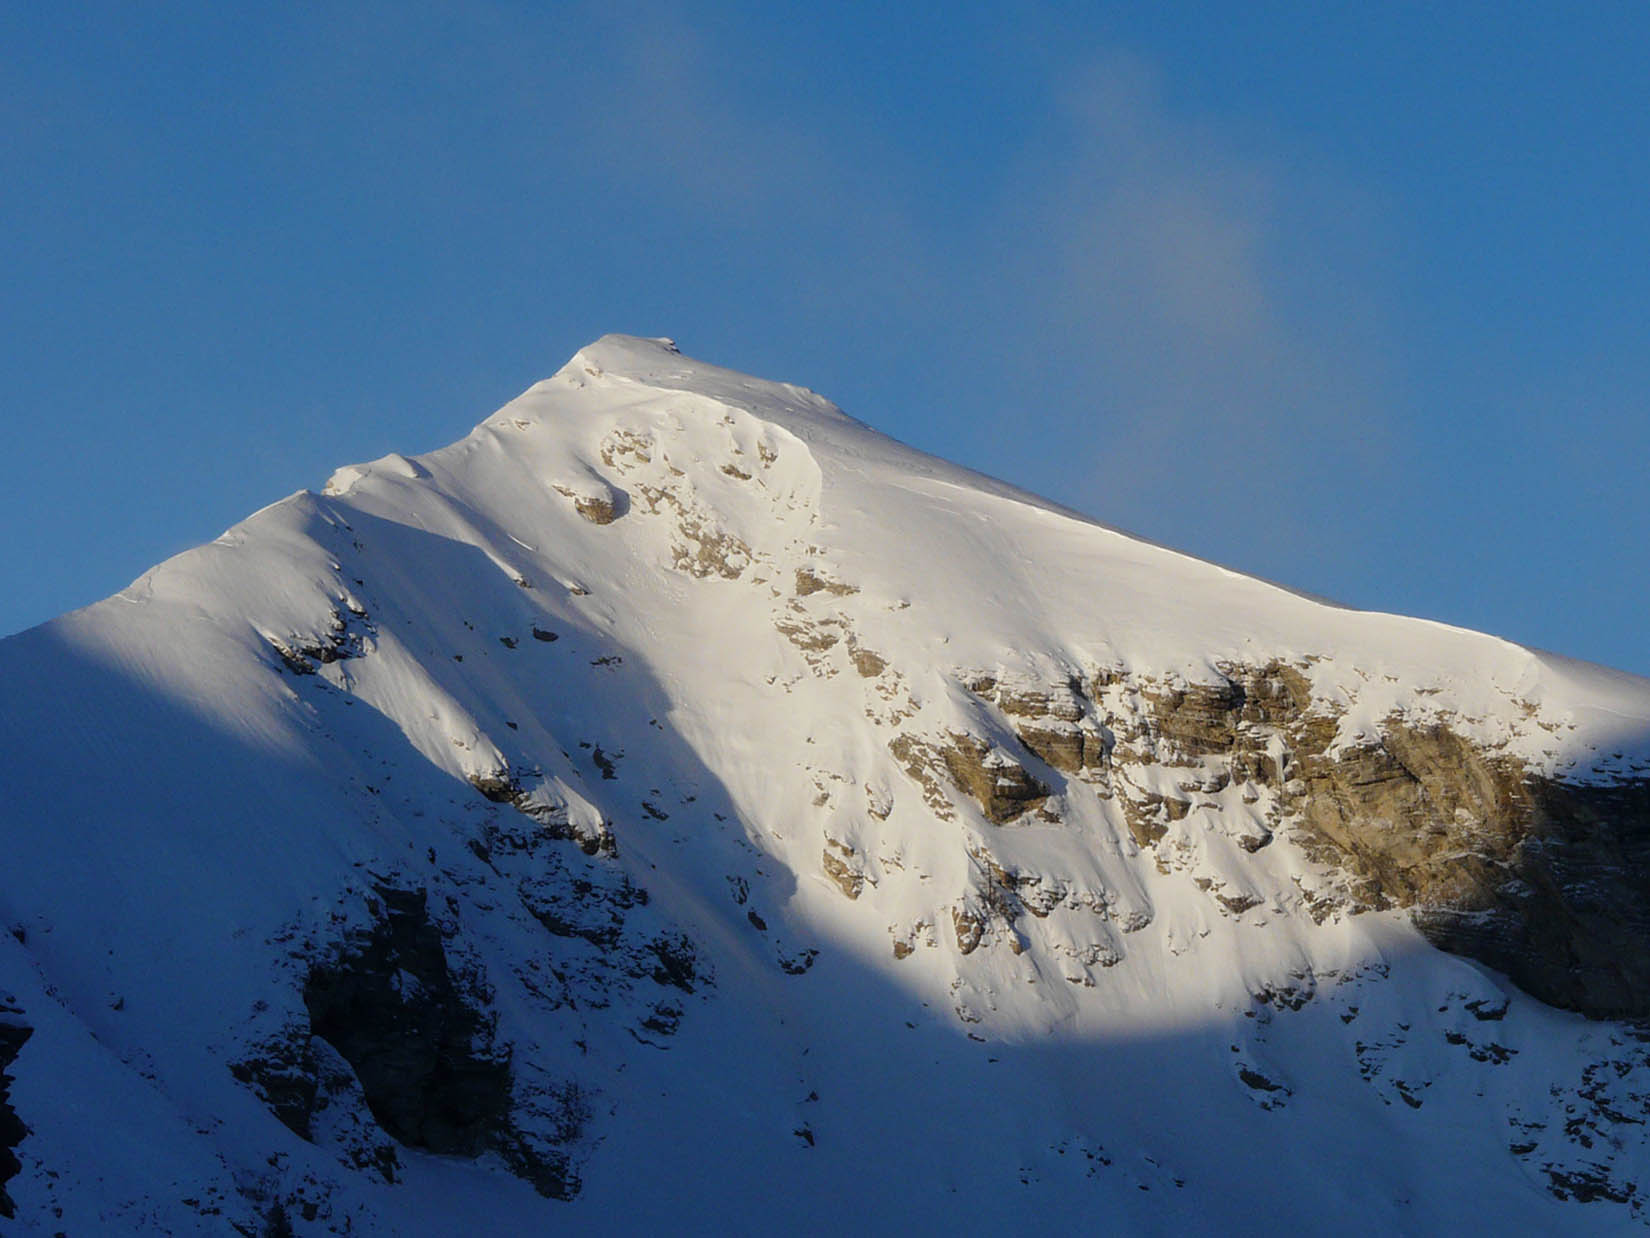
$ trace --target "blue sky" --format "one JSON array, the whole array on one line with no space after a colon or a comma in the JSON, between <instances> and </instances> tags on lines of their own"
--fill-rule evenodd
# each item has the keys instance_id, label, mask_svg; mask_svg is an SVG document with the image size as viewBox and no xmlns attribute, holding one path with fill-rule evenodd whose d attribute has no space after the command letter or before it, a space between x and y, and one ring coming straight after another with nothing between
<instances>
[{"instance_id":1,"label":"blue sky","mask_svg":"<svg viewBox=\"0 0 1650 1238\"><path fill-rule=\"evenodd\" d=\"M879 429L1162 542L1350 604L1425 615L1649 674L1650 416L1650 11L1636 5L1078 5L409 4L336 6L61 4L0 7L0 359L6 451L0 454L0 633L117 591L148 566L350 461L441 446L604 331L673 335L691 355L816 388Z\"/></svg>"}]
</instances>

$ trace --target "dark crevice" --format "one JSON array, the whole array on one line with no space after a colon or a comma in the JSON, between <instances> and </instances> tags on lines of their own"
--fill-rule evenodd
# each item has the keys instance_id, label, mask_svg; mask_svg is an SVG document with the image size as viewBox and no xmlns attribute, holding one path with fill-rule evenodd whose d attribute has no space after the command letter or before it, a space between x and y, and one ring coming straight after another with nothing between
<instances>
[{"instance_id":1,"label":"dark crevice","mask_svg":"<svg viewBox=\"0 0 1650 1238\"><path fill-rule=\"evenodd\" d=\"M5 1184L21 1170L21 1164L14 1151L28 1133L28 1129L10 1105L10 1087L13 1081L8 1070L34 1029L7 1020L12 1013L0 1008L0 1218L12 1219L15 1215L15 1206L5 1189Z\"/></svg>"}]
</instances>

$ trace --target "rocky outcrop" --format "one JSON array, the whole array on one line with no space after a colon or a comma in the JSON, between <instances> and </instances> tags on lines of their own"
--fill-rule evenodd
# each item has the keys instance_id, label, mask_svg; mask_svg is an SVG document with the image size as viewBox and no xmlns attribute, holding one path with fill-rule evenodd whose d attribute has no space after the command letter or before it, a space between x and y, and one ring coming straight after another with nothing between
<instances>
[{"instance_id":1,"label":"rocky outcrop","mask_svg":"<svg viewBox=\"0 0 1650 1238\"><path fill-rule=\"evenodd\" d=\"M1025 813L1038 807L1048 798L1049 790L1009 755L973 735L951 734L949 743L939 749L940 756L955 783L978 801L987 818L999 825L1010 823Z\"/></svg>"},{"instance_id":2,"label":"rocky outcrop","mask_svg":"<svg viewBox=\"0 0 1650 1238\"><path fill-rule=\"evenodd\" d=\"M1077 681L1051 685L1000 683L994 676L975 676L967 685L976 695L998 706L1024 748L1054 769L1070 775L1103 766L1108 749L1105 729L1086 722L1093 712Z\"/></svg>"},{"instance_id":3,"label":"rocky outcrop","mask_svg":"<svg viewBox=\"0 0 1650 1238\"><path fill-rule=\"evenodd\" d=\"M7 1002L0 1000L0 1218L11 1219L15 1216L15 1205L5 1190L7 1182L19 1172L22 1166L14 1151L28 1133L28 1129L11 1106L9 1093L12 1080L7 1070L32 1034L32 1029L21 1022L21 1014Z\"/></svg>"},{"instance_id":4,"label":"rocky outcrop","mask_svg":"<svg viewBox=\"0 0 1650 1238\"><path fill-rule=\"evenodd\" d=\"M824 873L842 892L850 900L858 899L866 883L864 860L849 844L827 837L822 854L822 868Z\"/></svg>"},{"instance_id":5,"label":"rocky outcrop","mask_svg":"<svg viewBox=\"0 0 1650 1238\"><path fill-rule=\"evenodd\" d=\"M874 651L860 645L851 632L847 639L849 657L859 675L864 678L873 679L881 675L888 665L887 659Z\"/></svg>"},{"instance_id":6,"label":"rocky outcrop","mask_svg":"<svg viewBox=\"0 0 1650 1238\"><path fill-rule=\"evenodd\" d=\"M1137 788L1125 779L1119 779L1119 785L1122 792L1118 799L1130 835L1138 846L1144 849L1152 848L1167 835L1170 825L1185 818L1191 809L1191 802L1178 796L1169 796Z\"/></svg>"},{"instance_id":7,"label":"rocky outcrop","mask_svg":"<svg viewBox=\"0 0 1650 1238\"><path fill-rule=\"evenodd\" d=\"M621 476L632 475L632 487L626 492L604 482L601 490L582 490L572 487L575 506L581 516L597 524L606 523L629 512L632 495L644 515L665 518L671 527L670 564L677 570L699 579L711 578L738 579L753 561L752 547L723 525L715 509L703 501L684 471L670 463L653 432L616 427L604 439L599 453L603 464Z\"/></svg>"},{"instance_id":8,"label":"rocky outcrop","mask_svg":"<svg viewBox=\"0 0 1650 1238\"><path fill-rule=\"evenodd\" d=\"M1441 718L1389 717L1374 738L1336 748L1336 711L1313 700L1303 669L1276 664L1228 671L1229 683L1188 692L1146 693L1158 732L1184 753L1229 756L1231 777L1278 785L1285 826L1313 857L1341 868L1350 879L1346 898L1352 910L1403 907L1433 944L1498 968L1539 999L1596 1017L1644 1017L1650 1011L1650 781L1620 781L1602 785L1573 784L1532 773L1516 760L1478 748Z\"/></svg>"},{"instance_id":9,"label":"rocky outcrop","mask_svg":"<svg viewBox=\"0 0 1650 1238\"><path fill-rule=\"evenodd\" d=\"M337 605L331 608L325 625L317 632L268 638L270 645L287 671L300 675L315 675L318 666L364 656L375 647L377 630L365 610L352 602L340 609Z\"/></svg>"},{"instance_id":10,"label":"rocky outcrop","mask_svg":"<svg viewBox=\"0 0 1650 1238\"><path fill-rule=\"evenodd\" d=\"M1376 738L1336 748L1336 711L1313 701L1302 669L1273 665L1229 672L1229 683L1190 692L1146 693L1159 732L1184 753L1231 755L1231 777L1279 783L1284 820L1309 855L1343 869L1350 879L1347 897L1352 910L1406 907L1429 941L1497 968L1541 1000L1596 1017L1644 1017L1650 1011L1650 781L1619 781L1601 785L1573 784L1534 774L1517 761L1476 747L1443 719L1387 718Z\"/></svg>"},{"instance_id":11,"label":"rocky outcrop","mask_svg":"<svg viewBox=\"0 0 1650 1238\"><path fill-rule=\"evenodd\" d=\"M1001 711L1027 751L1061 772L1081 773L1115 799L1136 845L1151 851L1190 813L1194 801L1130 773L1141 767L1191 771L1180 785L1208 790L1239 784L1273 796L1266 830L1236 839L1244 850L1257 851L1281 831L1301 845L1309 857L1344 874L1341 889L1314 902L1314 915L1404 907L1431 942L1495 967L1541 1000L1596 1017L1641 1018L1650 1011L1650 779L1568 782L1537 774L1510 757L1475 746L1444 716L1393 714L1374 735L1337 745L1340 710L1312 695L1308 666L1274 662L1256 666L1229 665L1213 682L1161 681L1116 667L1082 682L1011 686L987 675L965 679L966 687ZM937 764L1000 825L1037 805L1047 793L1028 773L988 760L984 742L956 736L947 747L907 744L901 762L930 778Z\"/></svg>"},{"instance_id":12,"label":"rocky outcrop","mask_svg":"<svg viewBox=\"0 0 1650 1238\"><path fill-rule=\"evenodd\" d=\"M648 502L650 513L668 509L675 513L675 536L671 544L672 565L677 570L699 579L715 576L730 580L738 579L753 560L752 548L740 537L720 527L710 514L682 505L670 492L648 487L639 487L639 491Z\"/></svg>"},{"instance_id":13,"label":"rocky outcrop","mask_svg":"<svg viewBox=\"0 0 1650 1238\"><path fill-rule=\"evenodd\" d=\"M352 1068L375 1122L397 1143L433 1153L469 1157L492 1151L549 1197L569 1198L578 1188L566 1154L523 1138L512 1117L513 1079L510 1047L498 1041L479 978L458 974L450 964L442 932L430 918L424 891L379 888L380 914L368 930L345 942L334 956L313 962L302 993L313 1035L328 1043ZM302 1136L303 1086L287 1086L277 1115Z\"/></svg>"},{"instance_id":14,"label":"rocky outcrop","mask_svg":"<svg viewBox=\"0 0 1650 1238\"><path fill-rule=\"evenodd\" d=\"M522 785L520 777L506 765L490 772L470 774L467 781L485 798L494 803L510 805L542 827L550 838L572 841L587 855L609 857L617 856L617 841L608 822L601 820L592 825L573 821L565 808L546 803ZM601 750L596 749L596 760L605 778L612 778L611 765L603 766Z\"/></svg>"},{"instance_id":15,"label":"rocky outcrop","mask_svg":"<svg viewBox=\"0 0 1650 1238\"><path fill-rule=\"evenodd\" d=\"M1006 825L1046 802L1050 791L1008 753L975 735L950 732L941 743L922 739L904 733L890 743L890 751L923 790L927 804L938 814L948 819L953 814L940 775L977 801L984 815L995 824Z\"/></svg>"},{"instance_id":16,"label":"rocky outcrop","mask_svg":"<svg viewBox=\"0 0 1650 1238\"><path fill-rule=\"evenodd\" d=\"M1478 825L1462 843L1481 843L1483 851L1450 857L1441 847L1412 869L1417 879L1415 922L1435 945L1476 958L1508 974L1517 984L1549 1003L1597 1017L1644 1018L1650 1015L1650 784L1641 779L1591 786L1521 775L1517 768L1495 768L1494 794L1504 813Z\"/></svg>"},{"instance_id":17,"label":"rocky outcrop","mask_svg":"<svg viewBox=\"0 0 1650 1238\"><path fill-rule=\"evenodd\" d=\"M628 497L621 491L600 483L581 487L559 484L553 487L557 492L571 501L577 514L587 522L598 525L610 525L628 510Z\"/></svg>"},{"instance_id":18,"label":"rocky outcrop","mask_svg":"<svg viewBox=\"0 0 1650 1238\"><path fill-rule=\"evenodd\" d=\"M314 1033L332 1045L353 1067L377 1122L399 1143L436 1152L472 1156L483 1150L509 1113L510 1065L508 1050L494 1049L492 1027L451 973L441 932L430 920L423 892L379 889L384 914L365 935L349 943L336 959L314 964L305 983L303 997Z\"/></svg>"},{"instance_id":19,"label":"rocky outcrop","mask_svg":"<svg viewBox=\"0 0 1650 1238\"><path fill-rule=\"evenodd\" d=\"M807 596L821 592L838 597L848 596L858 592L857 587L834 580L807 567L794 570L794 586L797 596Z\"/></svg>"}]
</instances>

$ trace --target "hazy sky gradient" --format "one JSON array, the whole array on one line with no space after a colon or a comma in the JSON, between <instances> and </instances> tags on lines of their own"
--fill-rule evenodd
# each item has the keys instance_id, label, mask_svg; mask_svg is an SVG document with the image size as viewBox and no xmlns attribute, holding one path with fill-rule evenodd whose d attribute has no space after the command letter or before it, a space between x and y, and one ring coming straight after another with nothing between
<instances>
[{"instance_id":1,"label":"hazy sky gradient","mask_svg":"<svg viewBox=\"0 0 1650 1238\"><path fill-rule=\"evenodd\" d=\"M1650 11L1635 5L1386 5L1347 15L1281 5L1075 5L785 6L660 4L14 5L0 9L0 367L7 449L0 457L0 633L116 591L148 566L348 462L443 445L604 331L673 335L691 355L816 388L877 428L1165 543L1353 605L1417 613L1649 674L1650 458Z\"/></svg>"}]
</instances>

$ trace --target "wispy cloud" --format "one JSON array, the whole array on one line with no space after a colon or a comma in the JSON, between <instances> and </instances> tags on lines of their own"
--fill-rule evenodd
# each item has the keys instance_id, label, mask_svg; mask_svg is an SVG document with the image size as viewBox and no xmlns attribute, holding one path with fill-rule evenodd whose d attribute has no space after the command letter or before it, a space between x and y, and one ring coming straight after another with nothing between
<instances>
[{"instance_id":1,"label":"wispy cloud","mask_svg":"<svg viewBox=\"0 0 1650 1238\"><path fill-rule=\"evenodd\" d=\"M1393 448L1389 417L1397 380L1383 338L1379 211L1318 152L1289 150L1267 133L1186 110L1150 63L1116 52L1056 71L1047 123L1012 149L982 148L972 176L980 188L978 209L928 218L923 187L901 173L921 152L901 150L870 116L847 134L800 109L774 109L738 89L738 53L689 12L666 2L592 20L609 53L587 110L586 147L608 173L672 196L731 246L790 247L781 264L791 272L813 262L842 307L841 332L865 331L856 314L960 350L953 371L983 366L996 372L995 406L1032 424L1034 440L1060 442L1060 462L1043 468L1006 441L1000 465L1068 501L1152 535L1244 558L1243 520L1264 540L1293 539L1292 553L1322 534L1310 504L1344 490L1349 473L1365 479Z\"/></svg>"},{"instance_id":2,"label":"wispy cloud","mask_svg":"<svg viewBox=\"0 0 1650 1238\"><path fill-rule=\"evenodd\" d=\"M1051 134L1027 155L1024 204L998 225L1022 242L1001 247L1018 258L1003 275L1026 340L1042 342L1043 369L1057 372L1045 393L1075 454L1087 460L1092 509L1170 539L1225 528L1230 534L1213 553L1230 553L1242 543L1233 521L1304 542L1321 535L1311 504L1379 465L1392 448L1390 409L1397 381L1383 344L1377 211L1352 185L1234 125L1176 114L1150 65L1114 54L1068 81Z\"/></svg>"}]
</instances>

